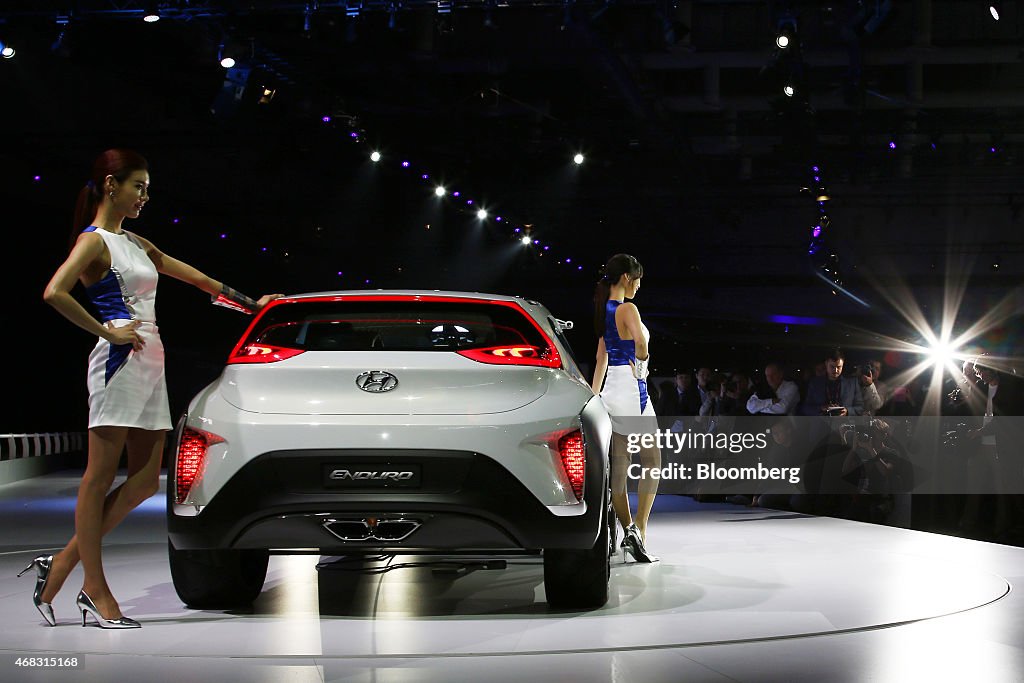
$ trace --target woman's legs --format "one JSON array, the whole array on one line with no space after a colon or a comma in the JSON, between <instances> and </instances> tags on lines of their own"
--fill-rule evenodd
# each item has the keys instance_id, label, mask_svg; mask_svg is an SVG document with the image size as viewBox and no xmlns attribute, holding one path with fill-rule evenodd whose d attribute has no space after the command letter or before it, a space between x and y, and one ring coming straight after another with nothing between
<instances>
[{"instance_id":1,"label":"woman's legs","mask_svg":"<svg viewBox=\"0 0 1024 683\"><path fill-rule=\"evenodd\" d=\"M104 510L107 496L114 478L127 433L127 427L98 427L90 430L88 461L86 470L80 485L75 513L77 547L85 574L82 590L89 594L105 617L109 619L120 618L120 612L107 584L103 569L101 545Z\"/></svg>"},{"instance_id":2,"label":"woman's legs","mask_svg":"<svg viewBox=\"0 0 1024 683\"><path fill-rule=\"evenodd\" d=\"M660 480L652 477L648 473L653 469L661 468L661 452L659 448L653 447L642 449L639 454L643 474L638 485L638 507L636 517L636 524L642 539L646 540L646 528L657 492Z\"/></svg>"},{"instance_id":3,"label":"woman's legs","mask_svg":"<svg viewBox=\"0 0 1024 683\"><path fill-rule=\"evenodd\" d=\"M631 463L631 457L627 449L627 441L626 436L613 432L610 457L611 461L611 499L616 516L624 530L635 520L630 512L626 482L627 472ZM659 485L659 480L649 476L648 471L661 467L661 453L659 448L642 448L639 454L643 474L638 484L638 506L635 522L642 538L646 539L646 528Z\"/></svg>"},{"instance_id":4,"label":"woman's legs","mask_svg":"<svg viewBox=\"0 0 1024 683\"><path fill-rule=\"evenodd\" d=\"M627 471L629 467L631 458L627 448L627 441L624 435L613 432L610 453L611 501L617 519L624 530L632 523L626 483Z\"/></svg>"},{"instance_id":5,"label":"woman's legs","mask_svg":"<svg viewBox=\"0 0 1024 683\"><path fill-rule=\"evenodd\" d=\"M159 489L158 481L162 450L166 432L114 427L101 427L90 430L89 453L90 463L79 492L79 504L76 510L76 528L78 532L69 542L63 551L54 556L53 566L42 601L50 603L74 567L88 552L82 553L82 529L79 523L79 517L86 480L90 475L94 452L105 454L97 457L97 461L113 460L108 481L102 490L107 492L113 479L123 446L127 441L128 455L128 476L126 481L108 493L103 500L99 535L104 535L117 526L131 510L150 497ZM117 614L111 615L100 603L100 599L88 587L82 586L107 618L117 618ZM101 589L97 595L109 594L109 589ZM88 529L86 533L86 538L92 530ZM121 432L119 436L111 429Z\"/></svg>"},{"instance_id":6,"label":"woman's legs","mask_svg":"<svg viewBox=\"0 0 1024 683\"><path fill-rule=\"evenodd\" d=\"M134 503L132 509L157 493L159 489L159 476L167 431L129 430L127 441L127 478L124 484L130 490L130 498Z\"/></svg>"}]
</instances>

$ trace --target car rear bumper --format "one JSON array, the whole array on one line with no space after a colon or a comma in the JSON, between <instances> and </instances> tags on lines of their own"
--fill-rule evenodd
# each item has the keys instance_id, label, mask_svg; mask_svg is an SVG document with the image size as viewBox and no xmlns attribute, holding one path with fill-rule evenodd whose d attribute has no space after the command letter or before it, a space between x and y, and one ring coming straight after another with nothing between
<instances>
[{"instance_id":1,"label":"car rear bumper","mask_svg":"<svg viewBox=\"0 0 1024 683\"><path fill-rule=\"evenodd\" d=\"M585 499L580 505L547 507L507 470L492 459L475 452L432 450L352 450L334 449L273 451L252 459L226 483L210 503L192 516L179 515L169 500L168 531L176 549L218 548L319 549L323 554L447 552L493 552L548 548L591 548L597 537L606 490L606 448L599 438L588 444ZM421 477L416 488L402 488L401 484L351 483L340 489L324 473L364 463L379 463L382 469L404 471L419 464ZM361 524L375 528L374 520L405 520L417 527L403 539L393 531L362 540L347 540L338 537Z\"/></svg>"}]
</instances>

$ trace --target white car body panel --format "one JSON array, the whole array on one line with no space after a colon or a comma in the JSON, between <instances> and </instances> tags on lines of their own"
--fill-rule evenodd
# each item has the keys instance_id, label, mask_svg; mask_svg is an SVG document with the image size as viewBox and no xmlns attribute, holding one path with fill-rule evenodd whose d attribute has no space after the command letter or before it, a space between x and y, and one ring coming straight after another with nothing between
<instances>
[{"instance_id":1,"label":"white car body panel","mask_svg":"<svg viewBox=\"0 0 1024 683\"><path fill-rule=\"evenodd\" d=\"M544 368L487 366L454 353L422 352L355 352L313 351L276 363L254 366L236 365L227 367L221 380L223 398L231 404L246 412L329 415L411 415L420 414L451 415L500 413L521 408L544 396L548 381L564 376L563 372ZM370 395L355 388L355 377L368 370L380 370L393 373L400 378L396 390Z\"/></svg>"},{"instance_id":2,"label":"white car body panel","mask_svg":"<svg viewBox=\"0 0 1024 683\"><path fill-rule=\"evenodd\" d=\"M503 413L452 417L441 415L378 415L370 425L364 415L304 415L241 413L214 390L195 398L189 409L189 426L215 433L226 441L210 447L205 468L184 504L174 506L176 514L190 515L189 509L207 504L217 492L252 456L272 451L300 449L427 449L475 451L490 457L507 469L546 506L574 506L584 513L586 505L576 500L560 462L558 453L550 448L547 436L580 428L579 417L552 418L548 401L538 402L519 410ZM547 397L554 403L586 402L588 396L597 401L589 388L562 375L553 382Z\"/></svg>"}]
</instances>

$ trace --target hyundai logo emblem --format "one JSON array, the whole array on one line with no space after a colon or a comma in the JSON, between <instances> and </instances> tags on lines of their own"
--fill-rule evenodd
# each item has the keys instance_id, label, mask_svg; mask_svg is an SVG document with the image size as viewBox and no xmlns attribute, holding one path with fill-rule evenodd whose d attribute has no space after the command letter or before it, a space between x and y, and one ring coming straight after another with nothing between
<instances>
[{"instance_id":1,"label":"hyundai logo emblem","mask_svg":"<svg viewBox=\"0 0 1024 683\"><path fill-rule=\"evenodd\" d=\"M381 393L390 391L396 388L399 383L397 377L390 373L377 370L379 371L367 371L357 376L356 380L356 384L361 390L372 393Z\"/></svg>"}]
</instances>

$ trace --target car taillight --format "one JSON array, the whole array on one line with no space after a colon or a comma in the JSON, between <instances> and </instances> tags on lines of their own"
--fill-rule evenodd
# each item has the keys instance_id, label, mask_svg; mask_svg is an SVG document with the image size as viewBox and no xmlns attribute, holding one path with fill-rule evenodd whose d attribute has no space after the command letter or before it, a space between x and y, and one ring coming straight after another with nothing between
<instances>
[{"instance_id":1,"label":"car taillight","mask_svg":"<svg viewBox=\"0 0 1024 683\"><path fill-rule=\"evenodd\" d=\"M490 364L525 365L552 368L561 367L561 359L555 347L543 348L530 345L506 345L484 348L460 350L458 354L478 362Z\"/></svg>"},{"instance_id":2,"label":"car taillight","mask_svg":"<svg viewBox=\"0 0 1024 683\"><path fill-rule=\"evenodd\" d=\"M299 349L287 348L264 344L252 343L240 348L229 357L227 364L259 363L259 364L276 362L299 355L305 351Z\"/></svg>"},{"instance_id":3,"label":"car taillight","mask_svg":"<svg viewBox=\"0 0 1024 683\"><path fill-rule=\"evenodd\" d=\"M579 429L561 437L558 442L558 449L564 469L578 501L582 501L586 460L582 433Z\"/></svg>"},{"instance_id":4,"label":"car taillight","mask_svg":"<svg viewBox=\"0 0 1024 683\"><path fill-rule=\"evenodd\" d=\"M194 484L201 476L204 466L208 449L211 445L224 442L222 437L205 431L184 427L178 448L175 471L175 482L176 488L175 503L181 503L186 500L189 492Z\"/></svg>"}]
</instances>

